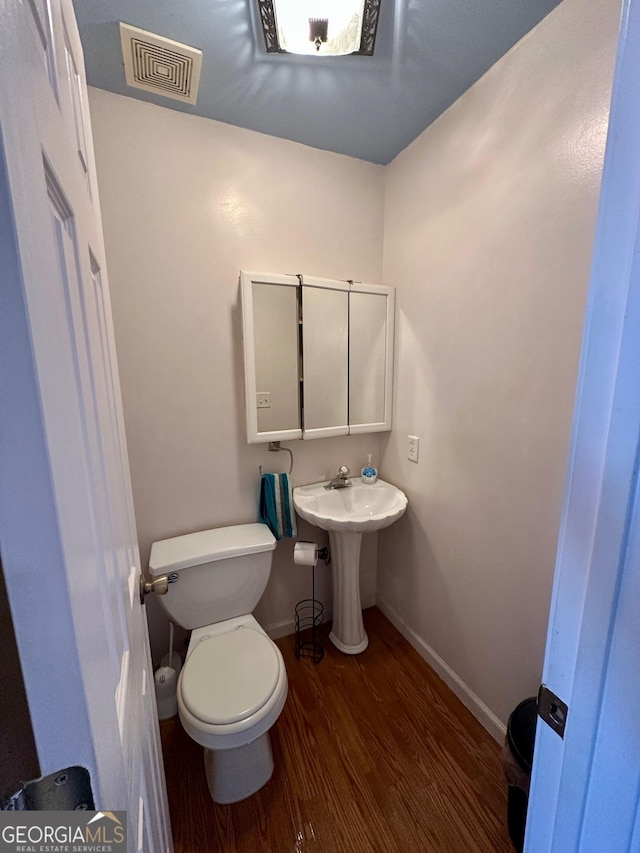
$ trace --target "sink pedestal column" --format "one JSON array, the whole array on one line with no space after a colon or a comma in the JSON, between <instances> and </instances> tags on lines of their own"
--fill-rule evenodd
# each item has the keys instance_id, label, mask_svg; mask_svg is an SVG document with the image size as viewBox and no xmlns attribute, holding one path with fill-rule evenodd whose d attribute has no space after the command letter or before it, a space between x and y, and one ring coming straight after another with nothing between
<instances>
[{"instance_id":1,"label":"sink pedestal column","mask_svg":"<svg viewBox=\"0 0 640 853\"><path fill-rule=\"evenodd\" d=\"M357 654L364 651L368 645L368 639L363 623L360 594L359 573L360 556L362 533L329 531L332 563L333 591L333 623L329 639L342 652L348 654Z\"/></svg>"}]
</instances>

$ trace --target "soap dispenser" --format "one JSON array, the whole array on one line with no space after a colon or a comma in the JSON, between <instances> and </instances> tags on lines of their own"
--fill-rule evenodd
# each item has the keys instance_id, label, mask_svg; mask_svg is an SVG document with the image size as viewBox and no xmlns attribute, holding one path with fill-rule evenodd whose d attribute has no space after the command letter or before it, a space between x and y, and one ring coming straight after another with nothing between
<instances>
[{"instance_id":1,"label":"soap dispenser","mask_svg":"<svg viewBox=\"0 0 640 853\"><path fill-rule=\"evenodd\" d=\"M361 478L363 483L368 484L373 484L376 482L378 473L376 468L372 465L372 455L370 452L367 457L367 462L366 466L362 469L361 474Z\"/></svg>"}]
</instances>

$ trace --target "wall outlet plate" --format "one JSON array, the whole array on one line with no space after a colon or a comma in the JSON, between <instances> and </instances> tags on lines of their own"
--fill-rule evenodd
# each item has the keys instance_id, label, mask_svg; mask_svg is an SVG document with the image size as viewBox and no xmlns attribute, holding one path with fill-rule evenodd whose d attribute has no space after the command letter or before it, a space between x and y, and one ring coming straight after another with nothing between
<instances>
[{"instance_id":1,"label":"wall outlet plate","mask_svg":"<svg viewBox=\"0 0 640 853\"><path fill-rule=\"evenodd\" d=\"M409 460L417 463L419 458L419 437L410 435L409 434L408 439L407 457Z\"/></svg>"},{"instance_id":2,"label":"wall outlet plate","mask_svg":"<svg viewBox=\"0 0 640 853\"><path fill-rule=\"evenodd\" d=\"M270 392L256 392L256 402L257 408L270 408Z\"/></svg>"}]
</instances>

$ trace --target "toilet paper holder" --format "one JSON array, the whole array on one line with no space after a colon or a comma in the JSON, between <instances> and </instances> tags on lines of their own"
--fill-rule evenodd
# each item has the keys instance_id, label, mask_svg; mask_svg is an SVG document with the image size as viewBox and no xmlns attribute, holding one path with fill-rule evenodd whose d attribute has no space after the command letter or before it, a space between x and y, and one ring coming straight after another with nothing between
<instances>
[{"instance_id":1,"label":"toilet paper holder","mask_svg":"<svg viewBox=\"0 0 640 853\"><path fill-rule=\"evenodd\" d=\"M328 546L326 546L317 549L317 555L318 559L324 561L325 565L329 565L331 562L331 558Z\"/></svg>"},{"instance_id":2,"label":"toilet paper holder","mask_svg":"<svg viewBox=\"0 0 640 853\"><path fill-rule=\"evenodd\" d=\"M311 565L312 579L312 591L311 598L303 599L296 604L295 611L295 650L296 658L311 657L315 663L319 663L324 655L324 649L318 631L324 620L324 605L315 596L315 565ZM317 558L323 560L326 566L331 562L330 549L326 546L322 548L316 548Z\"/></svg>"}]
</instances>

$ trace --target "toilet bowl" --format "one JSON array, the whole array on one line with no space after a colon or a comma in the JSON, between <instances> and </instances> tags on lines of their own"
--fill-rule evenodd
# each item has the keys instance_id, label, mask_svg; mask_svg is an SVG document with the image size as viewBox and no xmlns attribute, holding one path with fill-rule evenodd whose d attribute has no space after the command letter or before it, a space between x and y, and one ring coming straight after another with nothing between
<instances>
[{"instance_id":1,"label":"toilet bowl","mask_svg":"<svg viewBox=\"0 0 640 853\"><path fill-rule=\"evenodd\" d=\"M192 631L185 661L178 680L177 695L179 717L186 732L204 748L205 775L212 799L219 803L232 803L252 795L270 779L274 768L269 732L284 707L289 688L282 653L251 614L268 582L275 539L265 524L250 524L204 531L153 543L149 567L151 575L169 574L173 577L167 594L158 599L171 619Z\"/></svg>"},{"instance_id":2,"label":"toilet bowl","mask_svg":"<svg viewBox=\"0 0 640 853\"><path fill-rule=\"evenodd\" d=\"M233 619L194 630L190 641L186 661L179 678L177 692L179 716L185 731L205 749L205 774L212 799L219 803L231 803L246 798L261 788L271 777L274 765L268 732L282 711L287 697L288 684L284 662L281 652L252 616Z\"/></svg>"}]
</instances>

